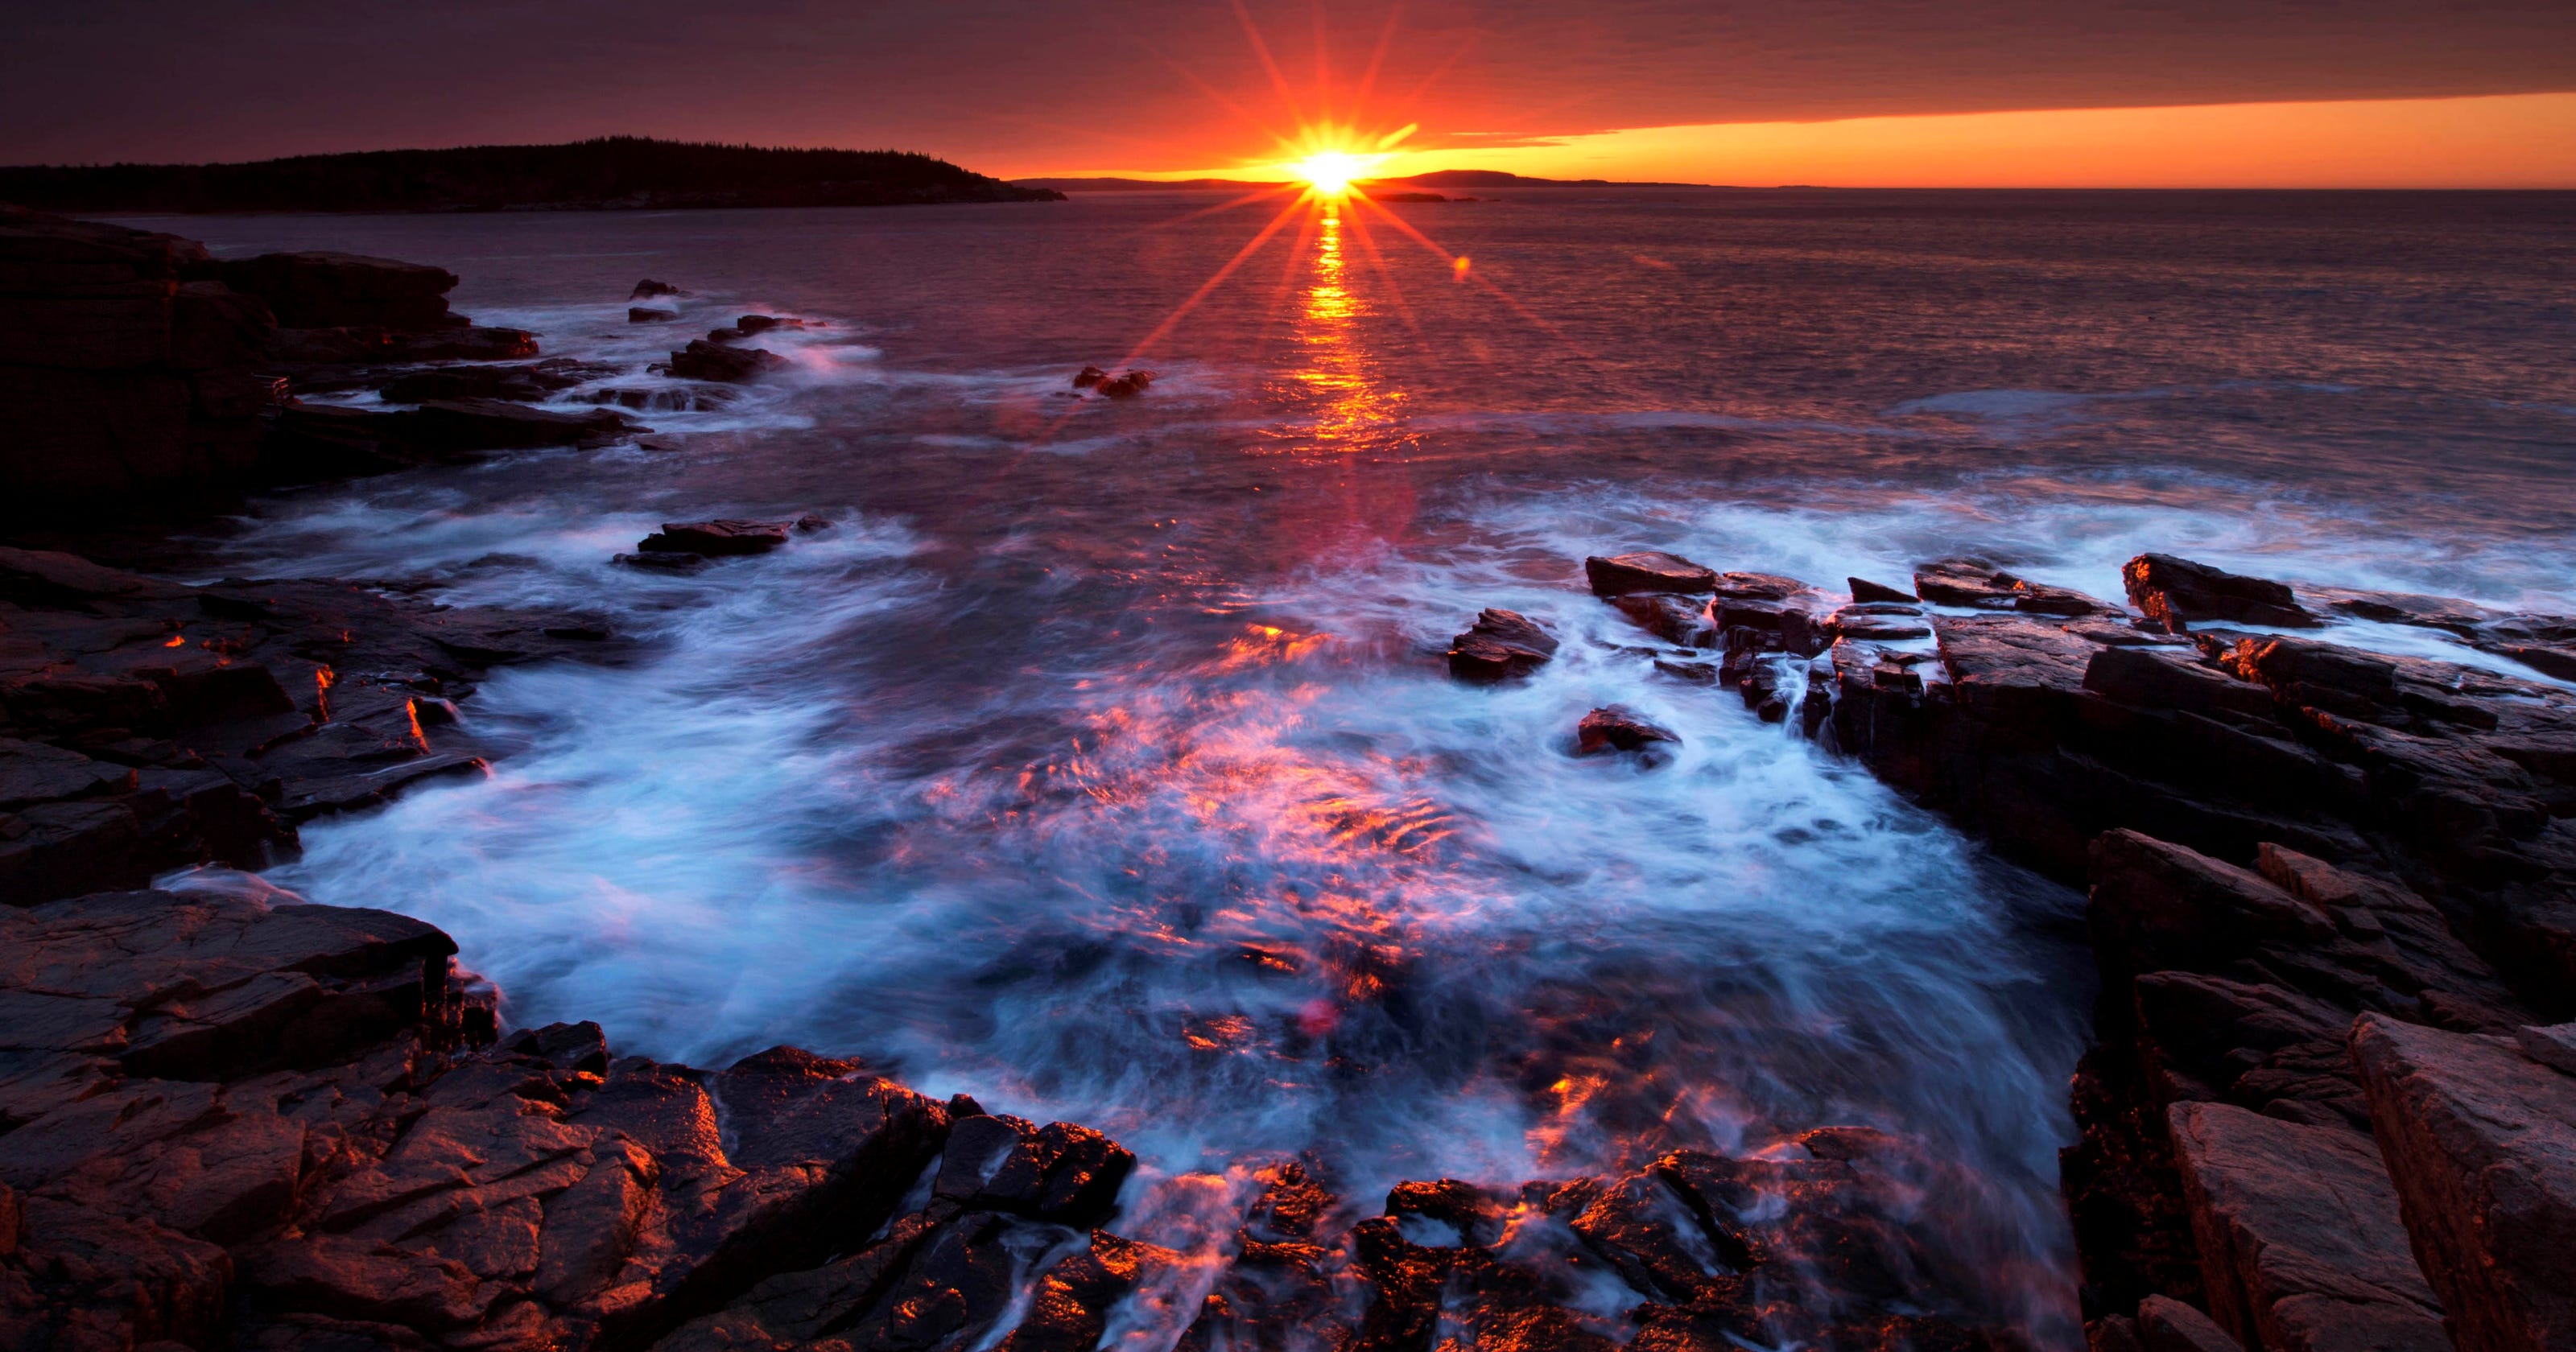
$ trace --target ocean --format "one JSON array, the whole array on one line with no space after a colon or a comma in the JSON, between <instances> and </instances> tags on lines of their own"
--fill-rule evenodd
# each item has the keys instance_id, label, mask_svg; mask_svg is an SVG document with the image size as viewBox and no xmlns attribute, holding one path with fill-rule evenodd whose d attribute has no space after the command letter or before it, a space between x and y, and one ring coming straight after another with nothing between
<instances>
[{"instance_id":1,"label":"ocean","mask_svg":"<svg viewBox=\"0 0 2576 1352\"><path fill-rule=\"evenodd\" d=\"M2079 894L2015 868L1732 695L1658 675L1651 643L1583 588L1584 555L1664 548L1718 568L1905 584L1915 563L1964 552L2113 599L2121 561L2150 548L2284 580L2454 595L2506 608L2576 612L2576 207L2570 195L1557 191L1486 201L1297 209L1184 193L1096 194L1057 204L857 210L152 220L229 253L321 247L442 264L459 274L458 308L615 371L559 397L675 386L644 368L701 330L753 312L808 321L757 339L792 365L716 409L642 412L652 437L276 494L206 541L210 573L429 578L445 600L585 606L650 642L633 665L507 670L464 707L473 728L506 749L488 775L305 828L306 853L267 876L314 901L401 909L450 929L518 1024L598 1018L617 1051L708 1065L782 1042L864 1060L926 1092L1104 1128L1144 1158L1120 1231L1188 1248L1229 1234L1262 1163L1304 1157L1364 1211L1395 1180L1451 1176L1505 1185L1635 1165L1681 1144L1751 1154L1813 1125L1867 1123L1907 1136L1957 1180L1933 1204L1994 1305L2048 1347L2081 1345L2056 1161L2093 998ZM662 520L806 514L834 523L777 554L674 576L611 562ZM1525 612L1565 641L1534 680L1485 690L1446 678L1446 643L1487 605ZM1664 766L1572 756L1576 719L1615 702L1681 733ZM1072 398L1069 377L1087 363L1160 373L1138 399ZM686 287L678 324L628 324L628 289L644 276ZM2346 629L2385 649L2496 665L2434 631Z\"/></svg>"}]
</instances>

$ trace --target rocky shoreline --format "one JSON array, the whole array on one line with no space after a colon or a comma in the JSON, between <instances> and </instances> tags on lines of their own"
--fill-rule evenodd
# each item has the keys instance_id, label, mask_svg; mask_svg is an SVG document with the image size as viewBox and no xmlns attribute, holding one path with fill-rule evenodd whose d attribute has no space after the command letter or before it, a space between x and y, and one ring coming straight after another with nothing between
<instances>
[{"instance_id":1,"label":"rocky shoreline","mask_svg":"<svg viewBox=\"0 0 2576 1352\"><path fill-rule=\"evenodd\" d=\"M1131 1239L1134 1156L1098 1131L926 1098L858 1063L781 1046L715 1070L618 1055L593 1023L510 1030L446 933L389 911L303 905L243 873L202 872L163 892L149 881L195 863L253 870L294 848L296 824L482 764L456 706L494 667L534 660L622 661L627 647L584 615L437 607L398 583L235 581L188 587L47 550L0 549L0 951L0 1348L1086 1349L1152 1327L1191 1349L2013 1348L2031 1331L1941 1225L1964 1178L1909 1140L1867 1127L1822 1125L1728 1156L1678 1149L1624 1173L1495 1187L1443 1178L1348 1196L1322 1159L1268 1162L1206 1245L1182 1251ZM1640 628L1639 657L1822 743L2045 874L2088 888L2100 1035L2071 1088L2081 1139L2062 1160L2095 1350L2566 1349L2576 1305L2576 1027L2576 696L2544 682L2233 626L2322 630L2354 620L2427 625L2546 675L2564 675L2576 626L2430 598L2303 590L2151 554L2130 564L2126 605L2028 581L1980 559L1926 563L1906 588L1854 579L1839 590L1647 552L1585 561L1591 589ZM112 472L71 479L45 448L87 445L99 411L66 399L55 431L0 469L69 497L217 491L636 429L511 405L548 387L545 366L444 366L448 286L381 259L210 265L188 242L15 215L0 223L0 297L35 297L72 328L151 311L83 380L175 393L184 417L118 434ZM1512 681L1552 660L1561 642L1524 616L1486 609L1447 657L1462 681ZM411 379L416 408L228 407L208 391L284 368L305 388ZM638 547L647 567L773 548L821 521L675 523ZM1606 708L1577 733L1585 753L1656 758L1673 734ZM235 316L230 347L181 344L197 312ZM523 334L471 355L535 358ZM34 350L0 352L0 366L51 372Z\"/></svg>"}]
</instances>

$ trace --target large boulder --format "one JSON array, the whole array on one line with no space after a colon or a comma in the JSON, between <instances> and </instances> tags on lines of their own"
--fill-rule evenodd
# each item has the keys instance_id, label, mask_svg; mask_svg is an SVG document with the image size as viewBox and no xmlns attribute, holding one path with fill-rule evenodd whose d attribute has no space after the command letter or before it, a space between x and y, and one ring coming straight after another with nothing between
<instances>
[{"instance_id":1,"label":"large boulder","mask_svg":"<svg viewBox=\"0 0 2576 1352\"><path fill-rule=\"evenodd\" d=\"M2576 1346L2576 1131L2576 1078L2499 1037L2472 1037L2366 1016L2353 1028L2351 1049L2369 1100L2372 1126L2395 1186L2415 1255L2446 1310L2452 1342L2463 1352L2556 1352Z\"/></svg>"},{"instance_id":2,"label":"large boulder","mask_svg":"<svg viewBox=\"0 0 2576 1352\"><path fill-rule=\"evenodd\" d=\"M705 340L692 340L685 349L671 352L668 365L669 373L677 378L728 383L740 383L786 367L788 363L784 357L763 349L731 346Z\"/></svg>"}]
</instances>

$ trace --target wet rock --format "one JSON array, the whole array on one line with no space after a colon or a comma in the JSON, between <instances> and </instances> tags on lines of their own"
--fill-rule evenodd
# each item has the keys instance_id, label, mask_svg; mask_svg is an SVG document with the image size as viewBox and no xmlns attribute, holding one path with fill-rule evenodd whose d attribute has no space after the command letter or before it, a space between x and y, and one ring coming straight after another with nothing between
<instances>
[{"instance_id":1,"label":"wet rock","mask_svg":"<svg viewBox=\"0 0 2576 1352\"><path fill-rule=\"evenodd\" d=\"M412 414L409 443L437 454L573 445L580 446L605 444L649 429L607 409L589 413L572 413L532 408L503 399L467 398L424 401Z\"/></svg>"},{"instance_id":2,"label":"wet rock","mask_svg":"<svg viewBox=\"0 0 2576 1352\"><path fill-rule=\"evenodd\" d=\"M1086 365L1072 378L1071 384L1074 389L1089 389L1095 387L1108 378L1108 373L1098 366Z\"/></svg>"},{"instance_id":3,"label":"wet rock","mask_svg":"<svg viewBox=\"0 0 2576 1352\"><path fill-rule=\"evenodd\" d=\"M1531 620L1517 613L1495 607L1481 611L1472 626L1453 641L1446 658L1453 678L1476 683L1490 683L1527 676L1551 659L1559 643Z\"/></svg>"},{"instance_id":4,"label":"wet rock","mask_svg":"<svg viewBox=\"0 0 2576 1352\"><path fill-rule=\"evenodd\" d=\"M676 378L740 384L765 374L786 368L789 364L786 358L763 349L731 347L704 340L693 340L685 349L671 352L668 365L669 373Z\"/></svg>"},{"instance_id":5,"label":"wet rock","mask_svg":"<svg viewBox=\"0 0 2576 1352\"><path fill-rule=\"evenodd\" d=\"M2131 603L2149 618L2173 632L2182 632L2194 622L2215 620L2283 627L2312 627L2320 621L2298 604L2290 586L2274 581L2234 574L2167 554L2146 552L2123 565L2122 578Z\"/></svg>"},{"instance_id":6,"label":"wet rock","mask_svg":"<svg viewBox=\"0 0 2576 1352\"><path fill-rule=\"evenodd\" d=\"M1507 1208L1505 1201L1472 1184L1452 1179L1399 1183L1389 1192L1384 1213L1397 1219L1418 1218L1445 1229L1452 1245L1492 1246L1502 1238Z\"/></svg>"},{"instance_id":7,"label":"wet rock","mask_svg":"<svg viewBox=\"0 0 2576 1352\"><path fill-rule=\"evenodd\" d=\"M1037 1284L1020 1325L999 1345L999 1352L1090 1352L1099 1346L1119 1305L1157 1272L1180 1266L1180 1256L1172 1251L1094 1230L1088 1249L1057 1264Z\"/></svg>"},{"instance_id":8,"label":"wet rock","mask_svg":"<svg viewBox=\"0 0 2576 1352\"><path fill-rule=\"evenodd\" d=\"M1610 706L1591 710L1580 721L1577 731L1577 755L1590 756L1612 752L1639 753L1650 759L1660 759L1662 746L1680 744L1679 735L1645 720L1622 707Z\"/></svg>"},{"instance_id":9,"label":"wet rock","mask_svg":"<svg viewBox=\"0 0 2576 1352\"><path fill-rule=\"evenodd\" d=\"M378 328L291 328L279 330L272 345L277 364L302 380L311 374L310 368L457 361L490 362L522 361L540 356L540 344L531 332L506 327L478 326L408 332Z\"/></svg>"},{"instance_id":10,"label":"wet rock","mask_svg":"<svg viewBox=\"0 0 2576 1352\"><path fill-rule=\"evenodd\" d=\"M0 1187L0 1331L15 1347L104 1349L215 1345L219 1340L232 1268L223 1249L160 1226L45 1197L19 1198Z\"/></svg>"},{"instance_id":11,"label":"wet rock","mask_svg":"<svg viewBox=\"0 0 2576 1352\"><path fill-rule=\"evenodd\" d=\"M111 1058L129 1075L186 1080L232 1079L272 1067L323 1065L440 1015L452 941L431 926L386 912L326 906L269 906L255 897L142 891L96 894L0 915L12 938L0 960L0 1000L15 1012L6 1041L16 1051L49 1055L78 1054ZM21 1115L0 1097L0 1116Z\"/></svg>"},{"instance_id":12,"label":"wet rock","mask_svg":"<svg viewBox=\"0 0 2576 1352\"><path fill-rule=\"evenodd\" d=\"M596 1022L584 1021L576 1023L554 1023L539 1028L524 1030L505 1040L501 1045L509 1053L542 1061L558 1069L605 1075L609 1068L610 1058L602 1029Z\"/></svg>"},{"instance_id":13,"label":"wet rock","mask_svg":"<svg viewBox=\"0 0 2576 1352\"><path fill-rule=\"evenodd\" d=\"M380 396L388 403L419 404L435 400L486 399L533 402L592 379L616 373L617 368L562 359L556 359L530 364L508 365L467 365L407 373L382 384Z\"/></svg>"},{"instance_id":14,"label":"wet rock","mask_svg":"<svg viewBox=\"0 0 2576 1352\"><path fill-rule=\"evenodd\" d=\"M1859 605L1843 607L1826 616L1820 628L1831 638L1845 638L1874 643L1900 643L1928 639L1934 636L1930 622L1911 606L1900 609L1880 609L1886 602L1867 606Z\"/></svg>"},{"instance_id":15,"label":"wet rock","mask_svg":"<svg viewBox=\"0 0 2576 1352\"><path fill-rule=\"evenodd\" d=\"M2448 1316L2451 1340L2458 1348L2490 1352L2564 1347L2576 1333L2576 1272L2566 1259L2576 1232L2576 1077L2527 1056L2506 1040L2447 1033L2373 1016L2362 1019L2352 1031L2352 1052L2368 1094L2373 1130L2393 1181L2414 1254Z\"/></svg>"},{"instance_id":16,"label":"wet rock","mask_svg":"<svg viewBox=\"0 0 2576 1352\"><path fill-rule=\"evenodd\" d=\"M1017 1117L986 1115L956 1121L933 1193L973 1209L1010 1211L1039 1221L1085 1228L1104 1222L1136 1160L1132 1153L1095 1130L1058 1121L1040 1129Z\"/></svg>"},{"instance_id":17,"label":"wet rock","mask_svg":"<svg viewBox=\"0 0 2576 1352\"><path fill-rule=\"evenodd\" d=\"M713 411L729 406L738 393L729 387L700 385L683 387L657 386L610 386L579 392L567 397L584 402L615 405L641 411Z\"/></svg>"},{"instance_id":18,"label":"wet rock","mask_svg":"<svg viewBox=\"0 0 2576 1352\"><path fill-rule=\"evenodd\" d=\"M1918 599L1914 594L1898 588L1856 577L1849 577L1847 583L1852 599L1856 603L1879 603L1914 604Z\"/></svg>"},{"instance_id":19,"label":"wet rock","mask_svg":"<svg viewBox=\"0 0 2576 1352\"><path fill-rule=\"evenodd\" d=\"M1113 399L1132 398L1145 392L1157 378L1157 373L1149 370L1131 369L1117 376L1099 380L1093 387L1099 395Z\"/></svg>"},{"instance_id":20,"label":"wet rock","mask_svg":"<svg viewBox=\"0 0 2576 1352\"><path fill-rule=\"evenodd\" d=\"M1631 593L1611 598L1613 607L1641 628L1670 643L1685 647L1715 646L1718 633L1706 602L1664 593Z\"/></svg>"},{"instance_id":21,"label":"wet rock","mask_svg":"<svg viewBox=\"0 0 2576 1352\"><path fill-rule=\"evenodd\" d=\"M2170 1120L2214 1319L2246 1346L2270 1349L2410 1349L2438 1352L2449 1345L2441 1323L2443 1308L2417 1267L2398 1219L2398 1199L2371 1141L2350 1131L2296 1125L2219 1103L2175 1105Z\"/></svg>"},{"instance_id":22,"label":"wet rock","mask_svg":"<svg viewBox=\"0 0 2576 1352\"><path fill-rule=\"evenodd\" d=\"M1608 557L1590 557L1585 560L1586 577L1594 593L1604 598L1639 593L1710 594L1716 589L1716 572L1670 553L1643 551Z\"/></svg>"},{"instance_id":23,"label":"wet rock","mask_svg":"<svg viewBox=\"0 0 2576 1352\"><path fill-rule=\"evenodd\" d=\"M643 553L719 557L766 553L786 544L797 522L766 522L737 519L716 519L701 522L665 523L660 530L640 540L637 547Z\"/></svg>"},{"instance_id":24,"label":"wet rock","mask_svg":"<svg viewBox=\"0 0 2576 1352\"><path fill-rule=\"evenodd\" d=\"M1978 558L1954 558L1920 566L1915 575L1916 590L1923 600L1945 605L2013 610L2036 615L2071 617L2124 615L2122 609L2073 590L2029 581Z\"/></svg>"},{"instance_id":25,"label":"wet rock","mask_svg":"<svg viewBox=\"0 0 2576 1352\"><path fill-rule=\"evenodd\" d=\"M666 282L648 278L638 281L630 292L629 299L650 299L664 297L687 297L690 293Z\"/></svg>"},{"instance_id":26,"label":"wet rock","mask_svg":"<svg viewBox=\"0 0 2576 1352\"><path fill-rule=\"evenodd\" d=\"M630 324L675 322L680 318L679 313L674 310L635 306L627 309L627 319Z\"/></svg>"}]
</instances>

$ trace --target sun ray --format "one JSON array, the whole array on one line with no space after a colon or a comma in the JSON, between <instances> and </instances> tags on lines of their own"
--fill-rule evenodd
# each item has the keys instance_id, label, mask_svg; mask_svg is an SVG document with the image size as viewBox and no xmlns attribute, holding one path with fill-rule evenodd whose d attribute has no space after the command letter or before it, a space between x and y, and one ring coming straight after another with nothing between
<instances>
[{"instance_id":1,"label":"sun ray","mask_svg":"<svg viewBox=\"0 0 2576 1352\"><path fill-rule=\"evenodd\" d=\"M1138 343L1123 362L1135 362L1248 259L1288 221L1297 215L1304 198L1291 202L1216 272Z\"/></svg>"}]
</instances>

